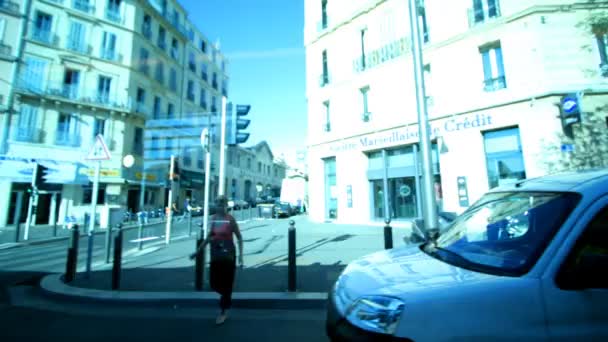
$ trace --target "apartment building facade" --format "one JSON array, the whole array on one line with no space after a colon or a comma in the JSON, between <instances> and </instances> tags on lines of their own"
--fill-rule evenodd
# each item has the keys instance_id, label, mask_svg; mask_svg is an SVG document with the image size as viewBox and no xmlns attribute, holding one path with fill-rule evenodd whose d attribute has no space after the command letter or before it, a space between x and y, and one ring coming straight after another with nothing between
<instances>
[{"instance_id":1,"label":"apartment building facade","mask_svg":"<svg viewBox=\"0 0 608 342\"><path fill-rule=\"evenodd\" d=\"M282 181L286 177L287 167L285 162L279 159L274 156L270 147L266 141L262 141L257 144L249 147L235 146L230 146L226 152L226 176L225 181L226 189L225 193L229 198L251 201L259 197L279 197Z\"/></svg>"},{"instance_id":2,"label":"apartment building facade","mask_svg":"<svg viewBox=\"0 0 608 342\"><path fill-rule=\"evenodd\" d=\"M547 147L560 146L557 137L561 132L559 102L566 93L580 94L581 106L590 115L607 116L600 108L606 102L608 87L605 37L593 35L588 26L589 17L606 9L606 3L591 4L581 1L510 1L488 0L454 1L426 0L420 3L419 23L421 30L427 103L433 142L433 171L438 204L443 210L461 212L490 188L520 179L539 176L552 172L546 165L546 160L557 156L546 156ZM310 214L313 219L353 223L382 222L384 218L383 149L387 154L388 187L390 211L395 222L421 216L422 208L421 175L415 88L409 22L408 1L400 0L338 2L329 0L306 0L305 5L305 36L307 71L307 95L309 106L308 162Z\"/></svg>"},{"instance_id":3,"label":"apartment building facade","mask_svg":"<svg viewBox=\"0 0 608 342\"><path fill-rule=\"evenodd\" d=\"M48 168L46 189L39 194L36 224L62 223L68 215L81 220L90 209L94 164L85 158L99 133L103 135L112 159L102 162L98 198L97 220L103 228L107 225L109 211L113 208L123 208L133 211L140 210L139 196L142 177L146 177L145 207L160 207L166 204L167 182L168 159L155 156L149 161L144 152L154 148L177 156L185 168L200 174L205 169L199 164L186 161L200 160L202 153L196 149L180 150L180 137L153 137L146 133L146 123L156 120L209 114L218 111L220 97L227 94L226 62L220 51L192 23L178 2L165 0L135 1L107 0L31 0L15 2L10 9L21 16L14 20L3 10L0 14L2 21L7 23L3 43L11 47L10 59L18 62L9 67L7 57L0 60L0 68L12 68L16 80L0 86L6 105L2 113L2 171L0 175L0 227L15 224L17 203L22 202L22 212L26 213L28 197L26 192L30 181L33 163L37 162ZM127 154L135 157L135 165L128 169L121 162Z\"/></svg>"}]
</instances>

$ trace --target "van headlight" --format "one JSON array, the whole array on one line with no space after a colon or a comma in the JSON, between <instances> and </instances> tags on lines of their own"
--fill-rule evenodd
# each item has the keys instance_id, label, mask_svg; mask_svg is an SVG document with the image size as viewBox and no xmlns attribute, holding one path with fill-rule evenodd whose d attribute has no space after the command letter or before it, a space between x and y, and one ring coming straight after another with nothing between
<instances>
[{"instance_id":1,"label":"van headlight","mask_svg":"<svg viewBox=\"0 0 608 342\"><path fill-rule=\"evenodd\" d=\"M346 318L353 324L364 329L380 333L392 335L395 331L404 308L404 304L400 299L383 296L365 296L358 299L350 306L346 312Z\"/></svg>"}]
</instances>

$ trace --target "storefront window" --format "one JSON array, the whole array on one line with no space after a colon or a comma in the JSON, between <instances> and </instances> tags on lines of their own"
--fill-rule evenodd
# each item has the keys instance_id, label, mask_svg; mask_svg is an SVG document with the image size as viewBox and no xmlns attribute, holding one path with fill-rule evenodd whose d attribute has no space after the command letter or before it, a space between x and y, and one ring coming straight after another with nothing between
<instances>
[{"instance_id":1,"label":"storefront window","mask_svg":"<svg viewBox=\"0 0 608 342\"><path fill-rule=\"evenodd\" d=\"M392 219L411 219L420 215L421 194L418 193L418 189L421 178L421 170L417 169L416 165L421 159L417 157L415 151L420 151L415 144L387 150L388 199L389 203L389 211ZM376 219L384 219L385 215L384 210L384 187L383 183L384 171L382 155L382 151L375 151L368 154L368 180L369 178L372 194L372 216ZM437 144L432 143L433 174L439 180L439 157Z\"/></svg>"},{"instance_id":2,"label":"storefront window","mask_svg":"<svg viewBox=\"0 0 608 342\"><path fill-rule=\"evenodd\" d=\"M336 165L336 158L329 158L324 160L325 164L325 198L326 218L331 219L337 219L337 202L338 192L337 188Z\"/></svg>"},{"instance_id":3,"label":"storefront window","mask_svg":"<svg viewBox=\"0 0 608 342\"><path fill-rule=\"evenodd\" d=\"M489 187L493 188L497 186L514 182L518 180L526 178L525 169L522 152L521 142L518 128L512 128L503 130L484 133L484 144L486 156Z\"/></svg>"},{"instance_id":4,"label":"storefront window","mask_svg":"<svg viewBox=\"0 0 608 342\"><path fill-rule=\"evenodd\" d=\"M392 219L409 218L418 217L416 193L417 193L415 177L401 177L399 178L392 178L388 180L389 207ZM376 219L384 219L384 197L383 180L373 180L372 185L374 193L374 215Z\"/></svg>"}]
</instances>

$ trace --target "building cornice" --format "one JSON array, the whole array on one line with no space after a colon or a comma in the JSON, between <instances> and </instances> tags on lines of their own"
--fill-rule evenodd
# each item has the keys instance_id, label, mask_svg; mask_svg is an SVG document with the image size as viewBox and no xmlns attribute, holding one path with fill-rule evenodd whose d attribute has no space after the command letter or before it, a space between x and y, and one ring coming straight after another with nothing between
<instances>
[{"instance_id":1,"label":"building cornice","mask_svg":"<svg viewBox=\"0 0 608 342\"><path fill-rule=\"evenodd\" d=\"M553 97L559 97L571 93L575 93L581 91L586 95L608 95L608 86L603 89L567 89L552 91L532 96L521 97L509 101L505 101L489 106L482 106L470 109L466 111L462 111L439 115L429 118L430 122L446 119L460 115L468 114L480 111L494 109L511 105L524 103L529 101L533 101ZM315 143L311 143L307 145L308 149L349 140L350 139L363 137L367 135L386 132L396 129L405 128L413 124L417 124L417 122L413 121L411 122L397 125L380 129L372 130L331 140Z\"/></svg>"}]
</instances>

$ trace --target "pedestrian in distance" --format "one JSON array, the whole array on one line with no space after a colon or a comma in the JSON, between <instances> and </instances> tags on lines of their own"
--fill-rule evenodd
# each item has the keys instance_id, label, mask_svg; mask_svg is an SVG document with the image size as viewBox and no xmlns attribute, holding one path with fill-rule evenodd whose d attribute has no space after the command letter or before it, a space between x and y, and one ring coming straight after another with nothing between
<instances>
[{"instance_id":1,"label":"pedestrian in distance","mask_svg":"<svg viewBox=\"0 0 608 342\"><path fill-rule=\"evenodd\" d=\"M243 239L238 225L234 217L227 212L228 202L226 196L219 196L216 201L216 213L210 217L210 227L206 239L190 257L192 260L200 253L202 253L206 245L210 243L210 254L211 258L210 267L210 287L221 296L219 303L221 311L216 320L216 324L220 325L224 323L228 316L228 311L231 307L237 259L240 267L243 267ZM238 243L238 259L234 242L234 236L236 236Z\"/></svg>"},{"instance_id":2,"label":"pedestrian in distance","mask_svg":"<svg viewBox=\"0 0 608 342\"><path fill-rule=\"evenodd\" d=\"M183 214L179 220L178 222L180 222L188 218L191 213L192 208L190 199L191 198L187 197L184 203L184 210Z\"/></svg>"}]
</instances>

